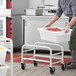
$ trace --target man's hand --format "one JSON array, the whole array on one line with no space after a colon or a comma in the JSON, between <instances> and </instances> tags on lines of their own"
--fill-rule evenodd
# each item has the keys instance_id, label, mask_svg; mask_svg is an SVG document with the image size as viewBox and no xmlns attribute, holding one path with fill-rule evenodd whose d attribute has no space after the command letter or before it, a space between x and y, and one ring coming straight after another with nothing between
<instances>
[{"instance_id":1,"label":"man's hand","mask_svg":"<svg viewBox=\"0 0 76 76\"><path fill-rule=\"evenodd\" d=\"M55 22L59 19L59 16L55 15L54 16L51 20L45 27L49 28L47 27L49 27Z\"/></svg>"},{"instance_id":2,"label":"man's hand","mask_svg":"<svg viewBox=\"0 0 76 76\"><path fill-rule=\"evenodd\" d=\"M50 23L45 26L46 27L50 27L51 25L51 23Z\"/></svg>"},{"instance_id":3,"label":"man's hand","mask_svg":"<svg viewBox=\"0 0 76 76\"><path fill-rule=\"evenodd\" d=\"M68 33L70 28L74 25L76 21L76 17L72 17L71 21L69 23L64 29L65 33Z\"/></svg>"},{"instance_id":4,"label":"man's hand","mask_svg":"<svg viewBox=\"0 0 76 76\"><path fill-rule=\"evenodd\" d=\"M64 27L64 29L63 29L65 33L68 33L70 29L70 26L66 25L68 26Z\"/></svg>"}]
</instances>

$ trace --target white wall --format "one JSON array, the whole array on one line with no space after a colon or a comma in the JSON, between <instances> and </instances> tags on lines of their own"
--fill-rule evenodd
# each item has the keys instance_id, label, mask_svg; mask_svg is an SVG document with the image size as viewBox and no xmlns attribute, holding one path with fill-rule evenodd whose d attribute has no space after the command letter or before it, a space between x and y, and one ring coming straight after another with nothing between
<instances>
[{"instance_id":1,"label":"white wall","mask_svg":"<svg viewBox=\"0 0 76 76\"><path fill-rule=\"evenodd\" d=\"M48 4L56 6L58 5L58 0L45 0L45 4Z\"/></svg>"},{"instance_id":2,"label":"white wall","mask_svg":"<svg viewBox=\"0 0 76 76\"><path fill-rule=\"evenodd\" d=\"M37 8L37 6L41 6L41 0L28 0L28 7L31 8ZM45 5L48 4L57 6L58 2L58 0L44 0L44 3Z\"/></svg>"},{"instance_id":3,"label":"white wall","mask_svg":"<svg viewBox=\"0 0 76 76\"><path fill-rule=\"evenodd\" d=\"M28 7L31 8L38 8L36 7L41 5L41 0L28 0Z\"/></svg>"},{"instance_id":4,"label":"white wall","mask_svg":"<svg viewBox=\"0 0 76 76\"><path fill-rule=\"evenodd\" d=\"M28 0L13 0L13 9L12 9L14 14L19 14L17 13L21 14L24 13L24 9L27 8L28 8Z\"/></svg>"}]
</instances>

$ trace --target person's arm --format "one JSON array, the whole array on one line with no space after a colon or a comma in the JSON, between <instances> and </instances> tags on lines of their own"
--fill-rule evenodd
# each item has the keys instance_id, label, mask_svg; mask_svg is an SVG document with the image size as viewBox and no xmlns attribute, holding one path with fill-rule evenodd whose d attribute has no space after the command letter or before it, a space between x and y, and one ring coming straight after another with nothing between
<instances>
[{"instance_id":1,"label":"person's arm","mask_svg":"<svg viewBox=\"0 0 76 76\"><path fill-rule=\"evenodd\" d=\"M76 21L76 17L72 17L71 21L69 23L64 29L65 33L68 33L70 28L74 25Z\"/></svg>"},{"instance_id":2,"label":"person's arm","mask_svg":"<svg viewBox=\"0 0 76 76\"><path fill-rule=\"evenodd\" d=\"M71 4L69 5L72 7L70 7L72 10L73 16L69 24L67 25L71 27L75 24L76 20L76 0L71 0Z\"/></svg>"},{"instance_id":3,"label":"person's arm","mask_svg":"<svg viewBox=\"0 0 76 76\"><path fill-rule=\"evenodd\" d=\"M54 16L51 20L45 27L50 27L53 23L59 19L59 16L55 15Z\"/></svg>"},{"instance_id":4,"label":"person's arm","mask_svg":"<svg viewBox=\"0 0 76 76\"><path fill-rule=\"evenodd\" d=\"M68 25L70 28L74 25L76 21L76 17L72 17L72 18Z\"/></svg>"},{"instance_id":5,"label":"person's arm","mask_svg":"<svg viewBox=\"0 0 76 76\"><path fill-rule=\"evenodd\" d=\"M54 16L46 26L47 27L49 27L55 22L59 19L63 12L60 5L60 0L58 2L58 8L55 15Z\"/></svg>"},{"instance_id":6,"label":"person's arm","mask_svg":"<svg viewBox=\"0 0 76 76\"><path fill-rule=\"evenodd\" d=\"M73 16L71 20L68 25L64 28L65 33L69 32L69 29L75 24L76 20L76 0L72 0L71 4L71 8L73 13Z\"/></svg>"}]
</instances>

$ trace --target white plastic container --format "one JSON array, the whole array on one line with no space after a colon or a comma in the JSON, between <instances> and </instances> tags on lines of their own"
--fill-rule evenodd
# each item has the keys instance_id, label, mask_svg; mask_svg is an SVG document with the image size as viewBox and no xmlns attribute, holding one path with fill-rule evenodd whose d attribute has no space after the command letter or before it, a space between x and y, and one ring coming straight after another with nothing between
<instances>
[{"instance_id":1,"label":"white plastic container","mask_svg":"<svg viewBox=\"0 0 76 76\"><path fill-rule=\"evenodd\" d=\"M57 43L69 41L70 39L71 30L67 33L66 33L63 31L53 32L55 31L49 31L44 28L38 28L40 35L41 39L44 40Z\"/></svg>"},{"instance_id":2,"label":"white plastic container","mask_svg":"<svg viewBox=\"0 0 76 76\"><path fill-rule=\"evenodd\" d=\"M0 66L0 76L6 76L7 72L8 66L4 65L6 66Z\"/></svg>"},{"instance_id":3,"label":"white plastic container","mask_svg":"<svg viewBox=\"0 0 76 76\"><path fill-rule=\"evenodd\" d=\"M0 47L0 65L5 65L6 51L9 50L7 48L2 46L1 44Z\"/></svg>"}]
</instances>

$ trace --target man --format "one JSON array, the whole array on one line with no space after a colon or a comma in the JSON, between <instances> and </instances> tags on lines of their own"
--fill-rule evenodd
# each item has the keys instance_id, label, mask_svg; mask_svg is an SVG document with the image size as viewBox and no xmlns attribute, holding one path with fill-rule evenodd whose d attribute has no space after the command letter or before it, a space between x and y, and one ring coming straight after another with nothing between
<instances>
[{"instance_id":1,"label":"man","mask_svg":"<svg viewBox=\"0 0 76 76\"><path fill-rule=\"evenodd\" d=\"M65 15L69 17L69 23L64 29L65 33L69 32L69 29L72 28L73 30L71 33L70 42L69 43L69 47L71 51L72 59L72 63L71 61L70 65L66 66L67 69L76 69L76 0L59 0L58 3L58 11L57 9L56 13L49 23L49 24L44 27L50 27L53 23L59 19L63 12L64 14Z\"/></svg>"}]
</instances>

